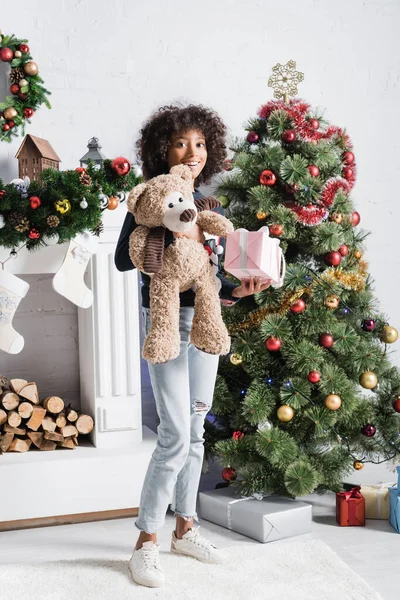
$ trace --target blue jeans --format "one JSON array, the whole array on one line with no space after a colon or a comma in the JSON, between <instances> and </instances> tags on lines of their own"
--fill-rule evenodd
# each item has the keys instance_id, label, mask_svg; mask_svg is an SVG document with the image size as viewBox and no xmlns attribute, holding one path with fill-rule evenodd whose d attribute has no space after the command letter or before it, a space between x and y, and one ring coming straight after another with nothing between
<instances>
[{"instance_id":1,"label":"blue jeans","mask_svg":"<svg viewBox=\"0 0 400 600\"><path fill-rule=\"evenodd\" d=\"M192 518L198 520L196 509L197 494L202 468L204 452L204 420L211 407L218 365L219 356L205 353L190 344L190 333L194 312L193 307L181 307L179 325L181 340L180 355L176 358L161 364L148 363L150 378L160 423L157 429L158 439L148 467L141 494L139 513L135 524L138 529L153 534L163 526L167 509L169 504L176 515L188 520ZM146 334L150 324L150 309L142 308Z\"/></svg>"}]
</instances>

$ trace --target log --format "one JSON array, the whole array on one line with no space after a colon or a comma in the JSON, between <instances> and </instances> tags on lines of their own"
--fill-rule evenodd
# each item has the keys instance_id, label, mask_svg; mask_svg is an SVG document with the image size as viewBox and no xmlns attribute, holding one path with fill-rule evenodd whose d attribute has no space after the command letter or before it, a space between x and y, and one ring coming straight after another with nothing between
<instances>
[{"instance_id":1,"label":"log","mask_svg":"<svg viewBox=\"0 0 400 600\"><path fill-rule=\"evenodd\" d=\"M3 427L4 432L16 434L14 435L25 435L26 433L26 428L15 428L6 423Z\"/></svg>"},{"instance_id":2,"label":"log","mask_svg":"<svg viewBox=\"0 0 400 600\"><path fill-rule=\"evenodd\" d=\"M10 426L14 428L18 428L22 421L22 419L18 412L14 411L10 411L8 414L7 420Z\"/></svg>"},{"instance_id":3,"label":"log","mask_svg":"<svg viewBox=\"0 0 400 600\"><path fill-rule=\"evenodd\" d=\"M59 447L67 448L71 449L75 449L75 445L72 438L68 438L64 440L64 442L58 444Z\"/></svg>"},{"instance_id":4,"label":"log","mask_svg":"<svg viewBox=\"0 0 400 600\"><path fill-rule=\"evenodd\" d=\"M2 452L7 452L10 445L14 438L14 434L12 433L5 433L0 439L0 448Z\"/></svg>"},{"instance_id":5,"label":"log","mask_svg":"<svg viewBox=\"0 0 400 600\"><path fill-rule=\"evenodd\" d=\"M44 408L49 412L55 414L57 414L61 412L64 408L64 401L60 398L56 396L52 396L45 398L42 403Z\"/></svg>"},{"instance_id":6,"label":"log","mask_svg":"<svg viewBox=\"0 0 400 600\"><path fill-rule=\"evenodd\" d=\"M68 425L62 428L61 429L61 434L65 437L70 437L78 434L78 432L75 426L71 425Z\"/></svg>"},{"instance_id":7,"label":"log","mask_svg":"<svg viewBox=\"0 0 400 600\"><path fill-rule=\"evenodd\" d=\"M21 402L18 407L18 411L19 415L23 418L30 418L33 412L33 407L31 403L29 402Z\"/></svg>"},{"instance_id":8,"label":"log","mask_svg":"<svg viewBox=\"0 0 400 600\"><path fill-rule=\"evenodd\" d=\"M44 440L42 444L40 449L43 450L47 451L51 451L56 449L57 445L56 443L48 440Z\"/></svg>"},{"instance_id":9,"label":"log","mask_svg":"<svg viewBox=\"0 0 400 600\"><path fill-rule=\"evenodd\" d=\"M11 390L17 394L18 394L20 390L28 384L28 381L24 379L11 379L10 382L10 386Z\"/></svg>"},{"instance_id":10,"label":"log","mask_svg":"<svg viewBox=\"0 0 400 600\"><path fill-rule=\"evenodd\" d=\"M41 424L46 414L46 409L42 407L38 406L34 406L32 415L28 422L26 424L27 427L32 430L37 431Z\"/></svg>"},{"instance_id":11,"label":"log","mask_svg":"<svg viewBox=\"0 0 400 600\"><path fill-rule=\"evenodd\" d=\"M81 414L75 424L77 431L82 434L87 434L93 430L94 424L93 420L90 416L85 414Z\"/></svg>"},{"instance_id":12,"label":"log","mask_svg":"<svg viewBox=\"0 0 400 600\"><path fill-rule=\"evenodd\" d=\"M0 397L0 401L5 409L8 410L13 410L18 406L20 401L18 395L15 393L10 391L6 391L2 393Z\"/></svg>"},{"instance_id":13,"label":"log","mask_svg":"<svg viewBox=\"0 0 400 600\"><path fill-rule=\"evenodd\" d=\"M18 392L19 396L23 397L24 399L28 400L33 403L31 404L38 405L40 402L37 386L35 382L31 382L26 385Z\"/></svg>"},{"instance_id":14,"label":"log","mask_svg":"<svg viewBox=\"0 0 400 600\"><path fill-rule=\"evenodd\" d=\"M51 416L47 415L48 416L45 416L41 424L43 430L47 432L52 432L56 431L57 426L55 421L54 420Z\"/></svg>"},{"instance_id":15,"label":"log","mask_svg":"<svg viewBox=\"0 0 400 600\"><path fill-rule=\"evenodd\" d=\"M77 446L79 445L78 439L78 435L74 435L76 436L72 436L72 438L71 438L73 441L76 447Z\"/></svg>"},{"instance_id":16,"label":"log","mask_svg":"<svg viewBox=\"0 0 400 600\"><path fill-rule=\"evenodd\" d=\"M7 422L7 414L4 410L0 409L0 426Z\"/></svg>"},{"instance_id":17,"label":"log","mask_svg":"<svg viewBox=\"0 0 400 600\"><path fill-rule=\"evenodd\" d=\"M67 421L74 422L78 419L78 412L73 409L67 409L66 414Z\"/></svg>"},{"instance_id":18,"label":"log","mask_svg":"<svg viewBox=\"0 0 400 600\"><path fill-rule=\"evenodd\" d=\"M59 433L53 432L46 432L44 435L45 440L48 440L58 442L64 442L64 436Z\"/></svg>"},{"instance_id":19,"label":"log","mask_svg":"<svg viewBox=\"0 0 400 600\"><path fill-rule=\"evenodd\" d=\"M60 413L57 417L56 420L56 424L58 428L62 428L66 426L67 425L67 421L66 417L64 413Z\"/></svg>"},{"instance_id":20,"label":"log","mask_svg":"<svg viewBox=\"0 0 400 600\"><path fill-rule=\"evenodd\" d=\"M9 447L8 451L23 452L27 452L29 449L32 443L32 441L28 439L24 439L14 438L11 443Z\"/></svg>"},{"instance_id":21,"label":"log","mask_svg":"<svg viewBox=\"0 0 400 600\"><path fill-rule=\"evenodd\" d=\"M43 444L44 438L44 433L40 432L28 432L27 435L32 441L36 447L40 449L42 444Z\"/></svg>"}]
</instances>

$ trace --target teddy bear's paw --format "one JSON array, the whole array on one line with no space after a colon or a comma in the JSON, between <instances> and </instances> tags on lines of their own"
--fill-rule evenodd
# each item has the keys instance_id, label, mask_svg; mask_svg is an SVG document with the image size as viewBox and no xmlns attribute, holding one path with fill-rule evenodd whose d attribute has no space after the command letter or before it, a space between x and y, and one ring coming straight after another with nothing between
<instances>
[{"instance_id":1,"label":"teddy bear's paw","mask_svg":"<svg viewBox=\"0 0 400 600\"><path fill-rule=\"evenodd\" d=\"M142 357L152 363L163 363L176 358L180 352L180 341L179 337L172 338L160 338L156 336L147 335L144 341L142 352Z\"/></svg>"},{"instance_id":2,"label":"teddy bear's paw","mask_svg":"<svg viewBox=\"0 0 400 600\"><path fill-rule=\"evenodd\" d=\"M192 329L191 336L191 343L195 345L199 349L207 353L217 355L223 355L228 354L230 350L231 340L227 333L220 332L213 336L207 336L207 339L203 336L199 335Z\"/></svg>"}]
</instances>

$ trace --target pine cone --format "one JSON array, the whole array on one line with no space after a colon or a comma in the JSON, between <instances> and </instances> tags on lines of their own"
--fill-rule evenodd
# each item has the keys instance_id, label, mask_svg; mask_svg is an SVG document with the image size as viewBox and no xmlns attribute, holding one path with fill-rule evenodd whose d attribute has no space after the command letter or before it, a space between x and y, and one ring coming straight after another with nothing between
<instances>
[{"instance_id":1,"label":"pine cone","mask_svg":"<svg viewBox=\"0 0 400 600\"><path fill-rule=\"evenodd\" d=\"M91 177L87 174L86 173L82 173L80 177L80 183L82 183L82 185L90 186L92 182L92 181Z\"/></svg>"},{"instance_id":2,"label":"pine cone","mask_svg":"<svg viewBox=\"0 0 400 600\"><path fill-rule=\"evenodd\" d=\"M21 223L21 221L23 218L22 214L17 212L13 212L9 214L8 219L9 222L11 226L15 227L17 225Z\"/></svg>"},{"instance_id":3,"label":"pine cone","mask_svg":"<svg viewBox=\"0 0 400 600\"><path fill-rule=\"evenodd\" d=\"M17 83L18 84L20 80L25 78L25 73L23 69L21 68L13 68L11 71L9 78L10 78L10 83L13 84Z\"/></svg>"},{"instance_id":4,"label":"pine cone","mask_svg":"<svg viewBox=\"0 0 400 600\"><path fill-rule=\"evenodd\" d=\"M47 219L47 224L51 227L55 228L56 227L60 224L60 219L55 215L50 215Z\"/></svg>"},{"instance_id":5,"label":"pine cone","mask_svg":"<svg viewBox=\"0 0 400 600\"><path fill-rule=\"evenodd\" d=\"M30 224L28 219L24 217L23 217L19 224L15 226L15 228L18 232L23 233L28 230L29 230Z\"/></svg>"},{"instance_id":6,"label":"pine cone","mask_svg":"<svg viewBox=\"0 0 400 600\"><path fill-rule=\"evenodd\" d=\"M101 234L104 230L104 226L102 222L103 221L99 221L97 225L94 227L93 232L96 236L100 236Z\"/></svg>"}]
</instances>

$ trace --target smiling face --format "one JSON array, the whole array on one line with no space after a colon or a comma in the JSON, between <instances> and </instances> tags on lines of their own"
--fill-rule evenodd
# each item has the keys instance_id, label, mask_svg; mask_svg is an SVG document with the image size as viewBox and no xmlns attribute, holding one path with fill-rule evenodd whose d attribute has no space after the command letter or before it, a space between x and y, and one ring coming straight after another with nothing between
<instances>
[{"instance_id":1,"label":"smiling face","mask_svg":"<svg viewBox=\"0 0 400 600\"><path fill-rule=\"evenodd\" d=\"M189 130L185 132L180 132L172 136L168 150L168 167L170 168L176 165L183 164L187 165L190 169L193 181L197 178L205 166L207 159L206 141L202 132L197 130Z\"/></svg>"}]
</instances>

